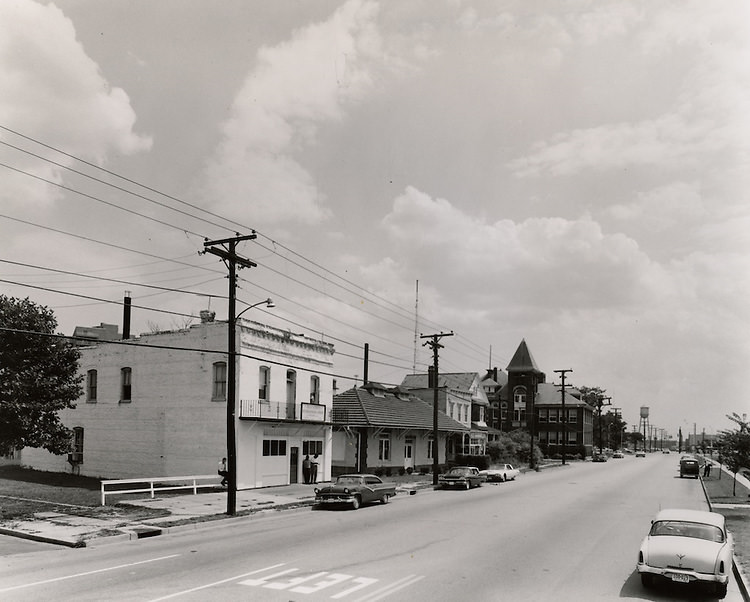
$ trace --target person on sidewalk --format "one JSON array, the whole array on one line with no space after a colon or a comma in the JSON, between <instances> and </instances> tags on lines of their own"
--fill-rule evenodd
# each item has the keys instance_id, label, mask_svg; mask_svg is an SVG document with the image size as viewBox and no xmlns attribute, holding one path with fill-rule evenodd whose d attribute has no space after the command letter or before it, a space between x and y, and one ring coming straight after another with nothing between
<instances>
[{"instance_id":1,"label":"person on sidewalk","mask_svg":"<svg viewBox=\"0 0 750 602\"><path fill-rule=\"evenodd\" d=\"M710 477L711 467L711 463L707 461L706 460L704 467L703 478L708 478Z\"/></svg>"},{"instance_id":2,"label":"person on sidewalk","mask_svg":"<svg viewBox=\"0 0 750 602\"><path fill-rule=\"evenodd\" d=\"M222 477L221 486L226 486L227 484L228 471L227 466L227 458L222 458L218 465L218 474Z\"/></svg>"},{"instance_id":3,"label":"person on sidewalk","mask_svg":"<svg viewBox=\"0 0 750 602\"><path fill-rule=\"evenodd\" d=\"M309 455L305 455L302 465L303 477L305 484L310 484L311 474L311 463Z\"/></svg>"},{"instance_id":4,"label":"person on sidewalk","mask_svg":"<svg viewBox=\"0 0 750 602\"><path fill-rule=\"evenodd\" d=\"M317 483L318 463L317 458L318 460L318 454L315 454L311 463L310 474L312 483L315 484Z\"/></svg>"}]
</instances>

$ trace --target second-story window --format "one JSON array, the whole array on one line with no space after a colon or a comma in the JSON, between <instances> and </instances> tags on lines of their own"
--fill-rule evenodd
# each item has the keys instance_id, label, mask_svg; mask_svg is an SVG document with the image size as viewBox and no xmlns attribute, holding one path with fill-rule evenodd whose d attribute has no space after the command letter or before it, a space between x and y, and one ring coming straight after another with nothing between
<instances>
[{"instance_id":1,"label":"second-story window","mask_svg":"<svg viewBox=\"0 0 750 602\"><path fill-rule=\"evenodd\" d=\"M320 394L320 378L316 375L312 375L310 381L310 403L319 404L320 400L319 398Z\"/></svg>"},{"instance_id":2,"label":"second-story window","mask_svg":"<svg viewBox=\"0 0 750 602\"><path fill-rule=\"evenodd\" d=\"M286 398L287 404L295 405L296 399L296 372L293 370L287 370L286 377L286 388L287 394Z\"/></svg>"},{"instance_id":3,"label":"second-story window","mask_svg":"<svg viewBox=\"0 0 750 602\"><path fill-rule=\"evenodd\" d=\"M214 400L221 401L226 400L227 390L227 366L226 362L215 362L213 365L213 378L212 399Z\"/></svg>"},{"instance_id":4,"label":"second-story window","mask_svg":"<svg viewBox=\"0 0 750 602\"><path fill-rule=\"evenodd\" d=\"M526 404L526 389L523 387L516 387L514 390L514 402L517 404Z\"/></svg>"},{"instance_id":5,"label":"second-story window","mask_svg":"<svg viewBox=\"0 0 750 602\"><path fill-rule=\"evenodd\" d=\"M86 386L87 396L87 402L97 402L97 370L93 369L87 372L87 382Z\"/></svg>"},{"instance_id":6,"label":"second-story window","mask_svg":"<svg viewBox=\"0 0 750 602\"><path fill-rule=\"evenodd\" d=\"M128 367L121 369L121 389L120 402L130 402L132 399L132 369Z\"/></svg>"},{"instance_id":7,"label":"second-story window","mask_svg":"<svg viewBox=\"0 0 750 602\"><path fill-rule=\"evenodd\" d=\"M259 392L258 396L260 400L266 401L270 401L270 379L271 375L270 371L270 367L266 366L260 366L259 371Z\"/></svg>"}]
</instances>

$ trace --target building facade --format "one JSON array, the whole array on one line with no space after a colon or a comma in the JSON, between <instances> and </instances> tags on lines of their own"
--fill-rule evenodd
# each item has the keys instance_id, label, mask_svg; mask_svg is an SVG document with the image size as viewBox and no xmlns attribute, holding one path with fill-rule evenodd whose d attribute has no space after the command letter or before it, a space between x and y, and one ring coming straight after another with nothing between
<instances>
[{"instance_id":1,"label":"building facade","mask_svg":"<svg viewBox=\"0 0 750 602\"><path fill-rule=\"evenodd\" d=\"M80 370L84 378L84 394L75 408L61 411L61 421L74 432L74 451L67 456L55 456L41 449L23 449L20 463L40 470L73 471L84 475L109 478L130 478L216 474L219 459L227 456L227 323L209 320L182 330L141 335L135 339L96 342L81 348ZM237 401L235 427L237 470L237 485L239 489L285 484L302 480L302 458L305 453L318 453L322 480L330 472L333 345L247 320L237 321Z\"/></svg>"},{"instance_id":2,"label":"building facade","mask_svg":"<svg viewBox=\"0 0 750 602\"><path fill-rule=\"evenodd\" d=\"M350 389L334 397L334 442L332 456L333 476L347 472L370 472L394 474L403 471L431 471L436 453L438 463L443 464L451 459L448 442L460 438L469 431L469 426L450 418L443 412L438 412L438 440L435 444L433 426L433 405L413 395L403 387L387 388L380 384L371 382L363 386Z\"/></svg>"},{"instance_id":3,"label":"building facade","mask_svg":"<svg viewBox=\"0 0 750 602\"><path fill-rule=\"evenodd\" d=\"M501 391L501 420L502 430L506 432L521 428L529 431L535 442L546 455L553 456L560 454L579 454L583 457L591 455L593 448L593 408L580 399L580 392L571 387L566 387L566 396L564 409L561 389L555 385L546 382L546 375L538 367L525 341L522 340L507 368L507 383Z\"/></svg>"}]
</instances>

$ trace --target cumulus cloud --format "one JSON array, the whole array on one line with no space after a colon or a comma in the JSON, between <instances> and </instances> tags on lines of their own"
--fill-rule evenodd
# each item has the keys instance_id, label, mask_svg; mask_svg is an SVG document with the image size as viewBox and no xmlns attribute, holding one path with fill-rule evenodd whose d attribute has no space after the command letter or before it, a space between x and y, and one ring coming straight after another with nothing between
<instances>
[{"instance_id":1,"label":"cumulus cloud","mask_svg":"<svg viewBox=\"0 0 750 602\"><path fill-rule=\"evenodd\" d=\"M205 193L231 215L247 213L256 221L275 223L289 220L316 224L329 216L325 196L317 187L313 176L297 158L297 154L309 148L322 124L338 122L345 118L346 108L373 87L373 65L381 60L381 40L375 24L377 5L371 2L352 0L337 10L327 21L310 25L295 32L289 40L274 47L264 47L259 51L255 67L248 75L232 106L232 115L222 126L223 139L205 173Z\"/></svg>"},{"instance_id":2,"label":"cumulus cloud","mask_svg":"<svg viewBox=\"0 0 750 602\"><path fill-rule=\"evenodd\" d=\"M630 302L653 284L649 276L655 269L635 241L621 234L605 234L597 223L587 217L574 220L559 218L529 218L519 223L504 219L492 223L464 213L445 199L436 199L410 186L395 200L391 211L383 220L383 226L394 247L396 257L411 257L412 269L427 280L439 281L447 272L455 282L454 293L459 296L469 290L475 295L495 296L495 303L502 299L538 308L612 306Z\"/></svg>"},{"instance_id":3,"label":"cumulus cloud","mask_svg":"<svg viewBox=\"0 0 750 602\"><path fill-rule=\"evenodd\" d=\"M0 123L7 127L93 161L102 163L110 152L130 154L150 149L151 139L133 132L136 117L124 90L109 85L96 64L77 40L73 23L53 4L45 6L28 0L13 0L0 3L0 87L3 91L0 101ZM9 201L18 200L24 202L49 200L58 194L47 187L16 174L4 180L2 196ZM26 170L40 163L4 148L3 159L18 168ZM48 166L33 170L41 176L57 182L60 178L59 168ZM3 130L2 141L24 144L19 138ZM66 159L59 156L55 159L64 163Z\"/></svg>"},{"instance_id":4,"label":"cumulus cloud","mask_svg":"<svg viewBox=\"0 0 750 602\"><path fill-rule=\"evenodd\" d=\"M713 10L694 8L701 14L706 14L707 19L697 19L694 11L680 11L668 6L649 17L649 28L634 41L634 49L645 55L660 55L675 52L678 46L693 63L687 75L683 78L681 91L668 111L650 118L631 122L621 121L560 132L551 138L537 142L528 154L508 163L509 168L517 177L575 175L588 170L614 170L631 166L644 167L659 165L661 169L698 168L711 157L748 153L747 135L750 104L746 92L750 79L750 45L747 40L747 28L732 28L733 19L727 19L727 14L709 15ZM629 11L631 18L619 21L622 25L637 22L636 13ZM748 16L748 8L742 8L738 14ZM653 60L661 60L661 56L655 56ZM590 15L599 20L595 12ZM580 28L580 23L571 27Z\"/></svg>"}]
</instances>

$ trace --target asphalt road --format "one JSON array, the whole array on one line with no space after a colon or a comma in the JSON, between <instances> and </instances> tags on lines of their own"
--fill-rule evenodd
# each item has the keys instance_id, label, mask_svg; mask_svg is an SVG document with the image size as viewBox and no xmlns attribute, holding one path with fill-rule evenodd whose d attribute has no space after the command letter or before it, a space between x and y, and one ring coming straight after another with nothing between
<instances>
[{"instance_id":1,"label":"asphalt road","mask_svg":"<svg viewBox=\"0 0 750 602\"><path fill-rule=\"evenodd\" d=\"M0 598L4 600L261 600L265 601L484 600L570 601L607 600L712 600L705 593L694 594L678 588L644 590L634 569L638 547L653 515L663 507L706 508L699 480L677 478L677 456L656 454L644 459L631 457L597 464L584 463L522 475L515 481L467 491L422 491L414 496L398 496L390 504L364 507L356 511L302 510L269 515L262 518L227 520L208 528L149 539L90 548L53 550L0 558ZM729 601L741 600L735 586L730 586Z\"/></svg>"}]
</instances>

